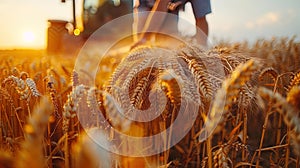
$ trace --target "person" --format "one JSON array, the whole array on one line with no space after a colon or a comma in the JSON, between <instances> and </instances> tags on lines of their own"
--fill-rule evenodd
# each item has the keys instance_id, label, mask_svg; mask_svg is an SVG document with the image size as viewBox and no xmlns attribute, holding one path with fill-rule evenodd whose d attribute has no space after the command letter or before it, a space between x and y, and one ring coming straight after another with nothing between
<instances>
[{"instance_id":1,"label":"person","mask_svg":"<svg viewBox=\"0 0 300 168\"><path fill-rule=\"evenodd\" d=\"M167 19L166 17L154 18L150 16L143 16L148 13L143 13L143 11L151 11L156 12L154 11L167 12L172 13L178 15L179 8L183 8L186 3L189 2L191 3L193 10L194 18L195 16L196 25L198 28L195 36L200 45L207 46L207 37L209 33L209 28L206 16L211 13L211 5L210 0L170 0L172 1L164 0L134 0L134 14L135 12L133 27L134 32L146 32L152 26L156 27L157 30L159 30ZM148 36L143 33L139 36L136 36L134 40L136 41L133 47L144 43L147 41L154 41L155 35Z\"/></svg>"}]
</instances>

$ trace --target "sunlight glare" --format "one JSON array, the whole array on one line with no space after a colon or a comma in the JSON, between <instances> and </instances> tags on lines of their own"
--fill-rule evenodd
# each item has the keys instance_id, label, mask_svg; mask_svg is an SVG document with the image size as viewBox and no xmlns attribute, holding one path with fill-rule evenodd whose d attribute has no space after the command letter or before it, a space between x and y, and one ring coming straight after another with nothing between
<instances>
[{"instance_id":1,"label":"sunlight glare","mask_svg":"<svg viewBox=\"0 0 300 168\"><path fill-rule=\"evenodd\" d=\"M27 43L31 43L34 42L35 38L35 34L34 36L33 32L27 31L28 32L24 32L23 35L23 41Z\"/></svg>"}]
</instances>

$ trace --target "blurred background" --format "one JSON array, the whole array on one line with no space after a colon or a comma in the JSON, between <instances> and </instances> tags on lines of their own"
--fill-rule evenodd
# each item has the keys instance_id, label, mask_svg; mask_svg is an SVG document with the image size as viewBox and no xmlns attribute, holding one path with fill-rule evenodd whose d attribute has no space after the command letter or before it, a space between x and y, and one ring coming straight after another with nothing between
<instances>
[{"instance_id":1,"label":"blurred background","mask_svg":"<svg viewBox=\"0 0 300 168\"><path fill-rule=\"evenodd\" d=\"M221 40L225 40L231 42L237 42L244 41L253 42L259 39L270 39L274 36L279 37L292 37L296 35L298 41L300 33L300 14L299 10L300 0L288 0L284 1L280 0L246 0L242 1L238 0L211 0L213 14L208 15L210 34L210 39L212 42ZM48 20L63 20L72 22L73 18L72 5L72 0L68 0L64 3L59 0L0 0L0 19L1 23L0 32L0 49L45 49L47 46L47 29L49 25ZM189 18L193 23L190 6L188 6L182 16ZM194 28L185 27L181 24L180 29L193 35ZM76 8L76 17L80 17L81 8ZM82 0L76 0L76 4L80 4Z\"/></svg>"}]
</instances>

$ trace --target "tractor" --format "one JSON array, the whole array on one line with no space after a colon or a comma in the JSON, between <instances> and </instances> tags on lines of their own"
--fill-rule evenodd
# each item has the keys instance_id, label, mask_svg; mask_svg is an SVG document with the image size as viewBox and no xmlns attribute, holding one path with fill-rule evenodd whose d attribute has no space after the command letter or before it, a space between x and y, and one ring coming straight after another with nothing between
<instances>
[{"instance_id":1,"label":"tractor","mask_svg":"<svg viewBox=\"0 0 300 168\"><path fill-rule=\"evenodd\" d=\"M80 49L89 37L99 28L106 23L121 16L132 13L132 0L72 0L72 9L73 21L57 20L52 19L48 20L47 41L47 53L51 55L57 54L64 55L76 55L80 50ZM65 3L67 0L61 0L61 3Z\"/></svg>"}]
</instances>

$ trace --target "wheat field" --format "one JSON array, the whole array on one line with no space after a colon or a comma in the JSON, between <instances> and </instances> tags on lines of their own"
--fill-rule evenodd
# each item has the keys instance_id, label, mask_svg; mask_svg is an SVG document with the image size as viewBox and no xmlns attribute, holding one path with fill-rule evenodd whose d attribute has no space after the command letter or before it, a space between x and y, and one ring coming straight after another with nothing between
<instances>
[{"instance_id":1,"label":"wheat field","mask_svg":"<svg viewBox=\"0 0 300 168\"><path fill-rule=\"evenodd\" d=\"M62 167L68 168L85 167L196 167L220 168L225 167L300 167L300 43L291 38L275 38L271 40L258 40L255 44L222 42L207 51L196 45L185 45L166 51L150 46L137 47L128 53L106 58L101 65L93 86L84 84L81 76L88 72L77 72L74 68L75 58L70 62L66 58L53 56L15 57L11 55L0 56L0 103L0 168L18 168L25 167L36 168L47 167L51 168ZM98 137L103 142L109 144L116 141L120 144L128 142L117 132L136 137L150 137L169 129L171 134L161 134L160 140L152 142L151 147L166 149L154 154L135 157L127 156L103 149L88 136L86 128L92 130L99 130L110 133L108 136ZM128 116L137 111L150 110L162 111L160 115L147 122L143 122L123 120L120 112ZM126 149L114 145L114 151L133 151L144 144L129 144ZM172 136L177 137L176 132L181 129L187 132L179 141L172 145ZM180 116L182 120L191 121L178 126L174 124ZM146 119L150 114L136 116L139 121ZM192 128L185 129L190 123Z\"/></svg>"}]
</instances>

